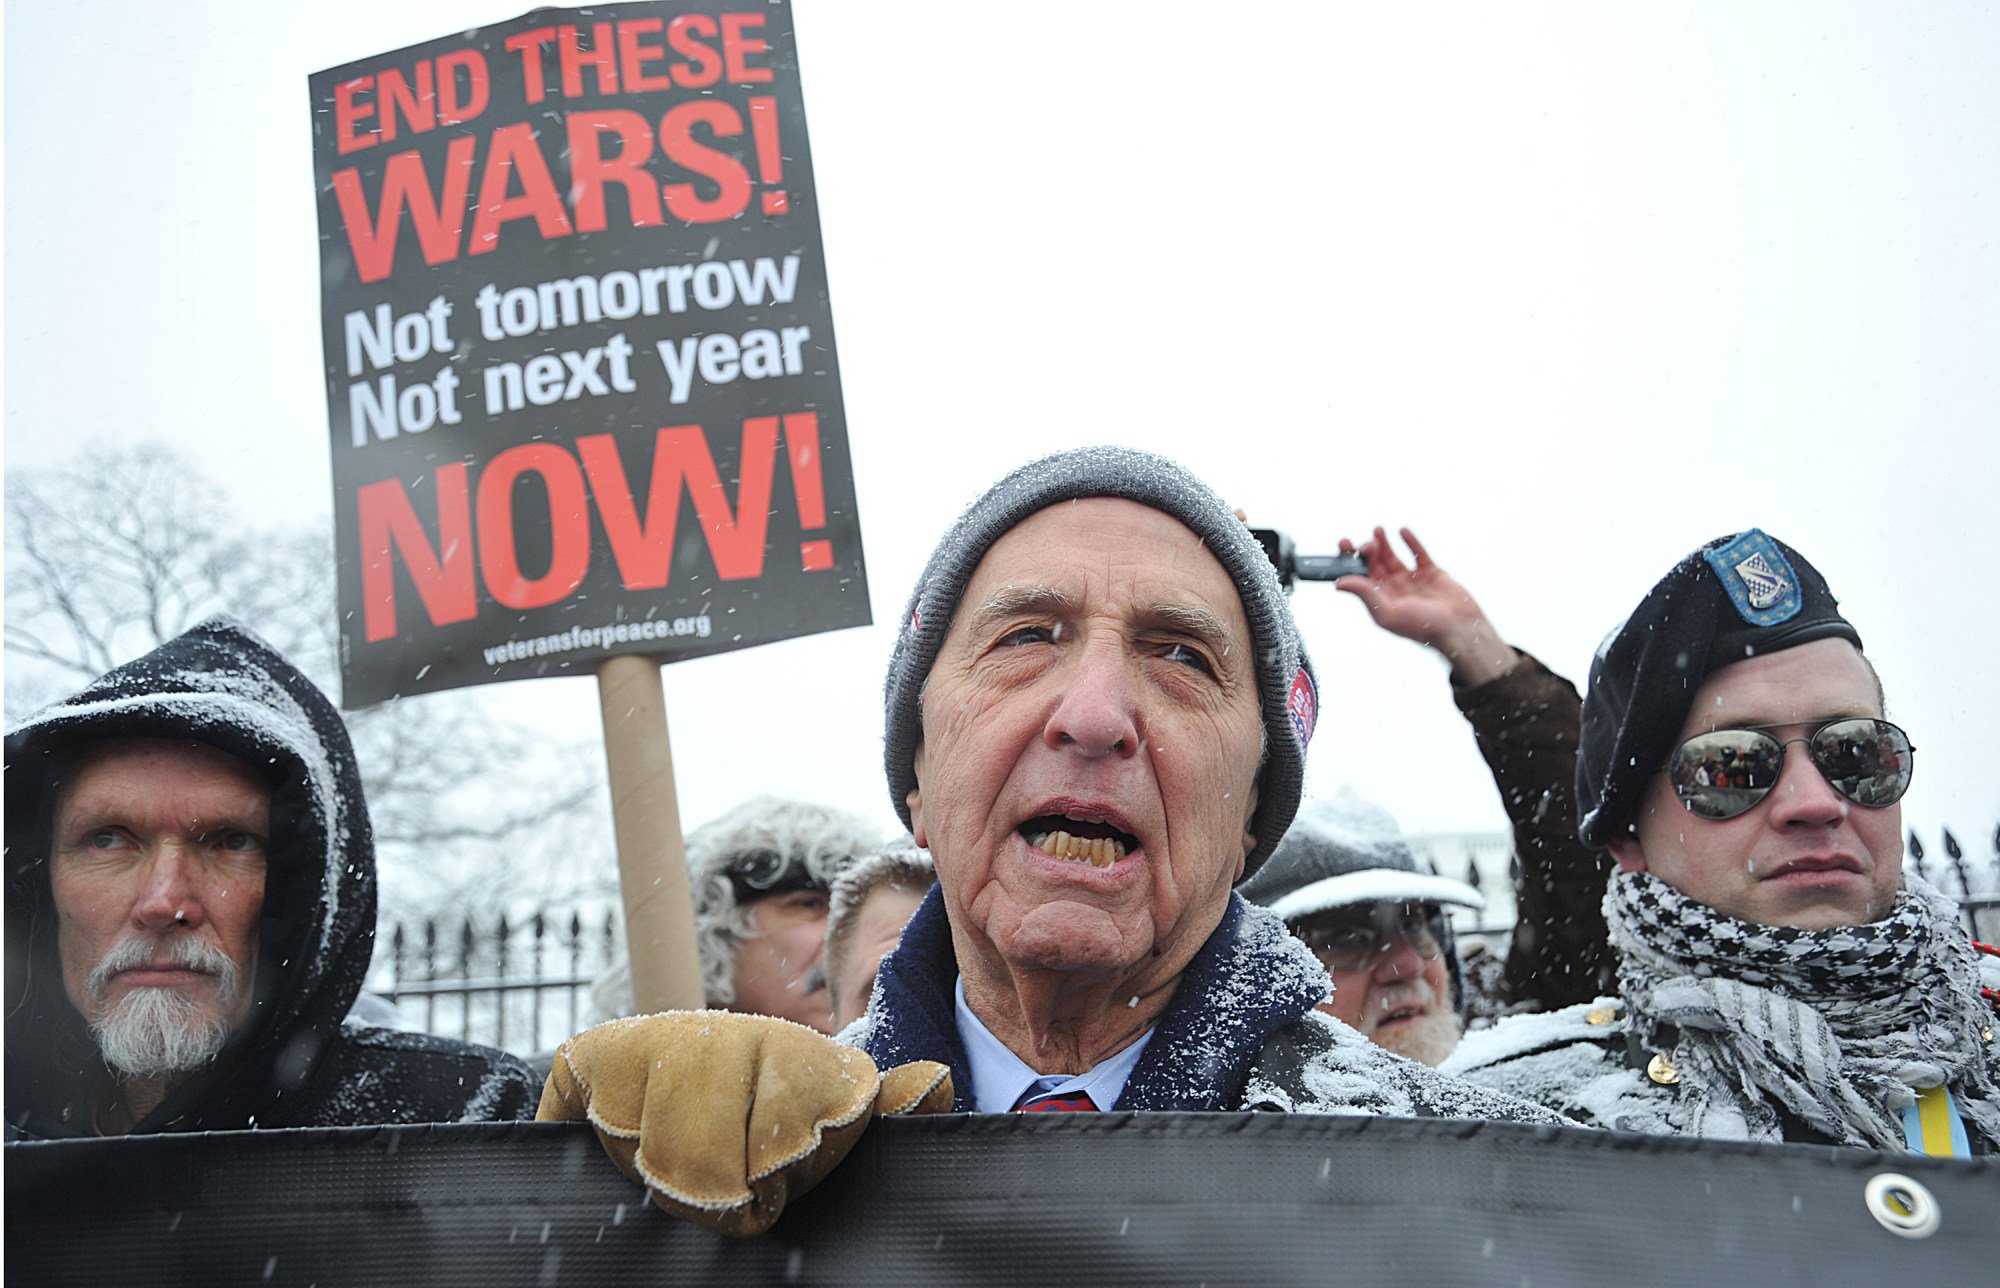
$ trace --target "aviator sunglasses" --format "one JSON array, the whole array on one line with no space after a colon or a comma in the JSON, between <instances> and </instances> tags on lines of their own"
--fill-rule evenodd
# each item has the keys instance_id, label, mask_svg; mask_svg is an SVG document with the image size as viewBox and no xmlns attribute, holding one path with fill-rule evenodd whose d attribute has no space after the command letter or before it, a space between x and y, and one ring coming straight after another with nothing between
<instances>
[{"instance_id":1,"label":"aviator sunglasses","mask_svg":"<svg viewBox=\"0 0 2000 1288\"><path fill-rule=\"evenodd\" d=\"M1789 745L1803 742L1813 765L1835 791L1858 806L1883 809L1901 799L1911 782L1914 748L1903 729L1882 719L1844 718L1822 723L1800 738L1779 739L1769 731L1798 726L1772 725L1716 730L1687 739L1673 753L1664 769L1676 794L1690 812L1709 820L1726 820L1748 812L1764 799L1781 776Z\"/></svg>"}]
</instances>

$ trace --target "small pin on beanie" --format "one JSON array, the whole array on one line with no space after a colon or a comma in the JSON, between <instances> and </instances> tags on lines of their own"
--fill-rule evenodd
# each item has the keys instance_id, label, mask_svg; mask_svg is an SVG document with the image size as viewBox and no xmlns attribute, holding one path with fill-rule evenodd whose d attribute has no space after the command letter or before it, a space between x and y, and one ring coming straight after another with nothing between
<instances>
[{"instance_id":1,"label":"small pin on beanie","mask_svg":"<svg viewBox=\"0 0 2000 1288\"><path fill-rule=\"evenodd\" d=\"M1841 614L1824 578L1803 556L1782 542L1755 528L1710 542L1685 557L1658 582L1629 617L1602 643L1592 663L1584 701L1577 771L1580 838L1588 845L1601 849L1629 829L1648 779L1666 761L1686 720L1696 690L1710 674L1736 661L1834 637L1862 646L1858 632Z\"/></svg>"},{"instance_id":2,"label":"small pin on beanie","mask_svg":"<svg viewBox=\"0 0 2000 1288\"><path fill-rule=\"evenodd\" d=\"M924 686L970 579L985 554L1004 534L1032 514L1063 501L1097 497L1129 499L1172 516L1194 532L1224 568L1237 588L1250 630L1266 739L1266 759L1259 778L1259 805L1253 828L1257 841L1245 864L1246 878L1268 856L1296 813L1303 782L1304 756L1317 716L1317 691L1313 671L1274 568L1249 529L1212 489L1171 459L1123 447L1087 447L1060 452L1025 465L999 481L965 511L936 546L903 614L885 685L885 765L893 805L906 827L912 823L906 797L916 785L913 762L922 738L921 703Z\"/></svg>"}]
</instances>

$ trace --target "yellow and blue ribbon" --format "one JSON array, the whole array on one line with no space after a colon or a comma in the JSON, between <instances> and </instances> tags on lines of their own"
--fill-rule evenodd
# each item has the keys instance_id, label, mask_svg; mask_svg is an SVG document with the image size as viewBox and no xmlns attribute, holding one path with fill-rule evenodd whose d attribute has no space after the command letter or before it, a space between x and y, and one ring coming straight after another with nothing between
<instances>
[{"instance_id":1,"label":"yellow and blue ribbon","mask_svg":"<svg viewBox=\"0 0 2000 1288\"><path fill-rule=\"evenodd\" d=\"M1969 1141L1962 1117L1948 1087L1938 1086L1917 1091L1917 1104L1900 1110L1906 1141L1911 1152L1936 1157L1971 1158Z\"/></svg>"}]
</instances>

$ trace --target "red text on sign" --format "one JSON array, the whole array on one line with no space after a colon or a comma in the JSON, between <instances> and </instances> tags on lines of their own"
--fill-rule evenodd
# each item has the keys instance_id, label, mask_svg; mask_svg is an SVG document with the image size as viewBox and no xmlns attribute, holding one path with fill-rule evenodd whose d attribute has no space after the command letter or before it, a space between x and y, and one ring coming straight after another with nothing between
<instances>
[{"instance_id":1,"label":"red text on sign","mask_svg":"<svg viewBox=\"0 0 2000 1288\"><path fill-rule=\"evenodd\" d=\"M742 161L713 142L743 136L749 127L735 104L702 98L673 106L654 123L627 109L570 113L564 135L551 146L567 145L571 171L566 203L532 124L522 122L492 130L483 157L474 136L452 138L434 179L419 151L411 150L388 157L372 204L358 168L342 169L332 176L335 197L361 282L374 282L390 276L406 212L425 262L434 266L470 254L494 252L507 225L531 221L543 241L606 229L609 219L605 194L613 186L622 191L625 216L632 227L660 227L669 217L687 225L734 219L748 210L754 180ZM759 175L767 184L782 181L775 101L762 97L749 100ZM663 183L650 169L656 142L659 155L680 174L703 180L709 189L682 177ZM766 189L762 212L769 216L787 213L783 189ZM475 173L480 181L469 230L466 215Z\"/></svg>"},{"instance_id":2,"label":"red text on sign","mask_svg":"<svg viewBox=\"0 0 2000 1288\"><path fill-rule=\"evenodd\" d=\"M718 577L729 582L762 577L778 442L782 432L803 532L825 527L825 505L816 412L744 419L735 503L732 507L702 426L663 427L656 434L651 474L643 494L633 488L615 438L611 434L580 437L571 450L549 442L528 443L509 448L486 463L475 484L466 463L444 465L434 473L434 531L417 512L409 489L400 478L383 480L357 489L365 639L373 643L399 634L396 567L403 567L431 627L471 620L478 614L478 589L504 608L526 610L556 604L580 589L590 566L594 515L626 590L655 590L668 586L684 492L688 496ZM517 483L532 474L546 490L551 523L548 567L525 570L519 560L514 507ZM809 539L800 544L801 571L822 571L834 566L831 542Z\"/></svg>"},{"instance_id":3,"label":"red text on sign","mask_svg":"<svg viewBox=\"0 0 2000 1288\"><path fill-rule=\"evenodd\" d=\"M766 16L754 13L682 14L668 20L656 17L594 23L585 41L582 28L569 24L531 29L506 38L503 48L521 57L527 104L542 103L549 91L548 72L557 72L557 90L564 98L710 88L720 83L747 84L771 82L773 70L758 61L769 49L761 34Z\"/></svg>"}]
</instances>

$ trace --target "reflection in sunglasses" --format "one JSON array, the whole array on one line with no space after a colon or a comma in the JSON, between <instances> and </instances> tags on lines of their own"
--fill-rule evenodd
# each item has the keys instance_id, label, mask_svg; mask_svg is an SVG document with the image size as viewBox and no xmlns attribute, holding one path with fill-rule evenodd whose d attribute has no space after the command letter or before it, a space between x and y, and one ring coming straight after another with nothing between
<instances>
[{"instance_id":1,"label":"reflection in sunglasses","mask_svg":"<svg viewBox=\"0 0 2000 1288\"><path fill-rule=\"evenodd\" d=\"M1803 743L1811 762L1832 788L1850 801L1867 808L1886 808L1902 798L1912 778L1914 748L1904 731L1887 721L1868 718L1846 718L1823 723L1805 736L1781 740L1768 731L1787 726L1758 726L1710 731L1684 741L1671 756L1665 769L1676 794L1692 814L1715 821L1733 818L1752 810L1781 778L1789 745Z\"/></svg>"}]
</instances>

